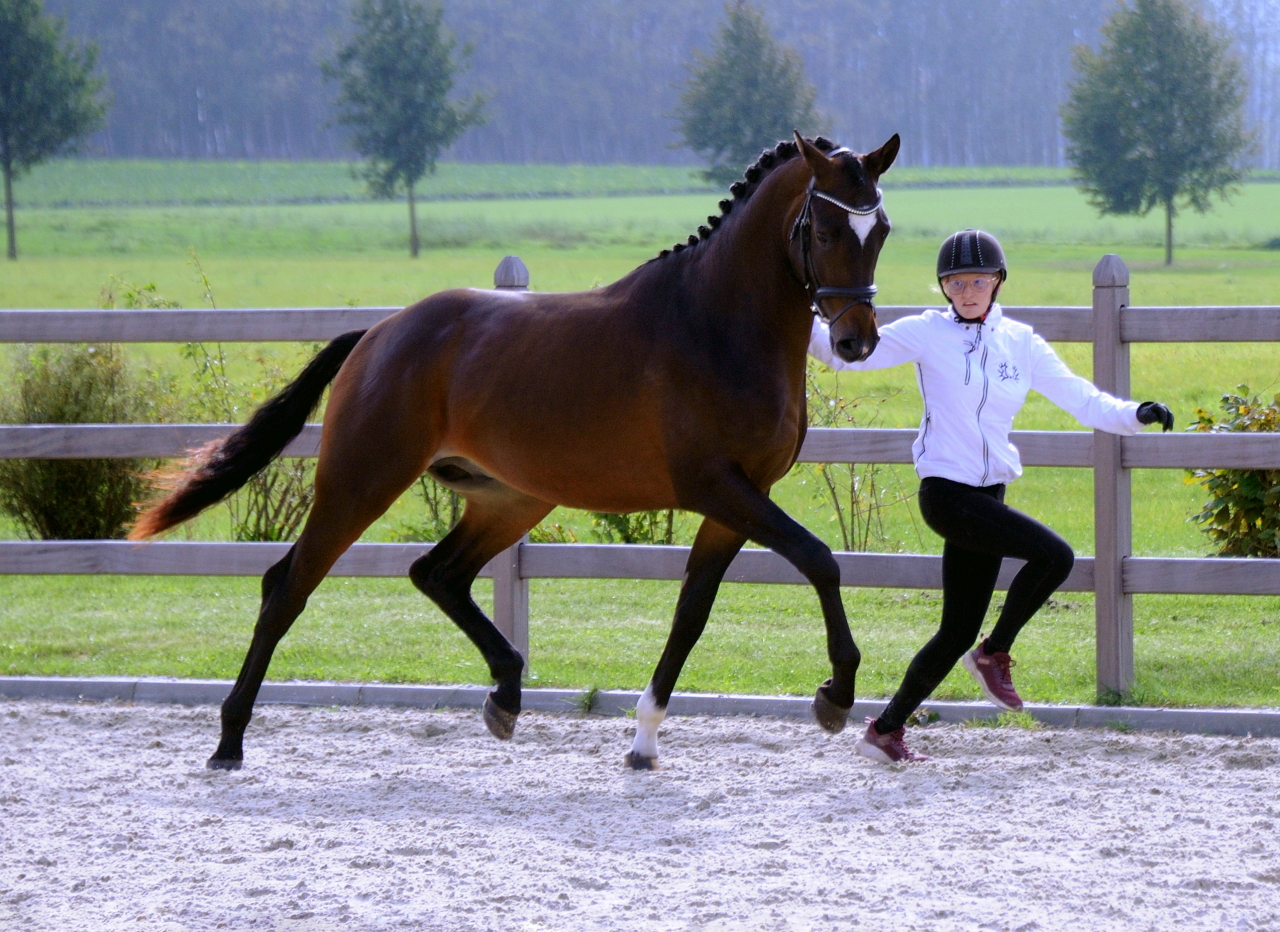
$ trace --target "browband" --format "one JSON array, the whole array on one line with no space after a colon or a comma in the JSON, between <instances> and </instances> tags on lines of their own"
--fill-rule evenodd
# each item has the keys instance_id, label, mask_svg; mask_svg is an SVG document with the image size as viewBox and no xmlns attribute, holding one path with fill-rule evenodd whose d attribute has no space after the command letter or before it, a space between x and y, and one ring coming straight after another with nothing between
<instances>
[{"instance_id":1,"label":"browband","mask_svg":"<svg viewBox=\"0 0 1280 932\"><path fill-rule=\"evenodd\" d=\"M811 196L819 198L840 208L851 214L862 216L868 216L877 212L883 204L883 192L877 187L877 199L871 206L864 208L853 207L830 195L815 189L811 189Z\"/></svg>"}]
</instances>

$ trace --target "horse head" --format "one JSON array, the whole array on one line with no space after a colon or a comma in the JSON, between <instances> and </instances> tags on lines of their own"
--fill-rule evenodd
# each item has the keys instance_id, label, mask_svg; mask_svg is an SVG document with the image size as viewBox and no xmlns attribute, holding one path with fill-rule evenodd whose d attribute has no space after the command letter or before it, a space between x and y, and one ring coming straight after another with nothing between
<instances>
[{"instance_id":1,"label":"horse head","mask_svg":"<svg viewBox=\"0 0 1280 932\"><path fill-rule=\"evenodd\" d=\"M812 177L800 203L791 230L790 257L798 277L803 281L813 306L829 326L833 352L850 363L864 360L873 352L879 340L873 302L875 292L874 275L879 252L891 228L877 184L879 177L891 166L899 150L900 139L896 133L880 148L863 156L841 148L825 153L797 133L795 138Z\"/></svg>"}]
</instances>

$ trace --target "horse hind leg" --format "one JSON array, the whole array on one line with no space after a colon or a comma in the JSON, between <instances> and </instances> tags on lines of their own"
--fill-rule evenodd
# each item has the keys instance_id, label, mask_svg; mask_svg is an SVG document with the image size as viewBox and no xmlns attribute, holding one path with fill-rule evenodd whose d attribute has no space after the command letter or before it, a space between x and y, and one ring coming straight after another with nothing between
<instances>
[{"instance_id":1,"label":"horse hind leg","mask_svg":"<svg viewBox=\"0 0 1280 932\"><path fill-rule=\"evenodd\" d=\"M221 732L219 744L205 766L211 770L239 770L243 761L243 737L252 715L253 706L276 646L304 608L309 593L295 581L290 585L289 576L299 546L295 544L283 558L267 570L262 579L262 601L251 644L234 685L221 705Z\"/></svg>"},{"instance_id":2,"label":"horse hind leg","mask_svg":"<svg viewBox=\"0 0 1280 932\"><path fill-rule=\"evenodd\" d=\"M301 536L287 554L264 574L262 582L262 604L249 649L236 682L221 706L221 735L218 747L205 766L214 770L238 770L243 762L243 737L252 715L252 709L276 647L306 606L306 601L344 551L381 515L416 478L402 469L397 473L384 473L356 494L331 494L323 477L318 477L316 499Z\"/></svg>"},{"instance_id":3,"label":"horse hind leg","mask_svg":"<svg viewBox=\"0 0 1280 932\"><path fill-rule=\"evenodd\" d=\"M504 487L488 487L484 493L468 499L462 518L450 533L412 565L409 575L415 586L427 596L462 630L482 653L496 686L485 700L483 712L485 724L494 737L504 740L512 737L521 706L521 677L526 661L476 604L471 595L473 581L488 561L516 542L551 510L551 505Z\"/></svg>"},{"instance_id":4,"label":"horse hind leg","mask_svg":"<svg viewBox=\"0 0 1280 932\"><path fill-rule=\"evenodd\" d=\"M703 520L689 556L669 638L652 677L636 706L637 730L631 749L625 757L625 765L634 770L655 770L657 765L658 751L657 735L678 677L689 654L701 636L724 574L745 541L745 537L729 530L711 520Z\"/></svg>"}]
</instances>

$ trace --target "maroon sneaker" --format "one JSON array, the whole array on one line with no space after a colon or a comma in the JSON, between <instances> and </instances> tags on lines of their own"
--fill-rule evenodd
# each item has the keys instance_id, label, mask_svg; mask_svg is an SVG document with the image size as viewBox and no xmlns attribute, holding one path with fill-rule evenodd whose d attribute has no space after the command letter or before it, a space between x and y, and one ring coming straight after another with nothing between
<instances>
[{"instance_id":1,"label":"maroon sneaker","mask_svg":"<svg viewBox=\"0 0 1280 932\"><path fill-rule=\"evenodd\" d=\"M989 655L984 652L985 641L964 655L963 662L964 666L977 682L984 696L997 707L1006 711L1020 711L1023 707L1023 702L1014 688L1011 678L1010 669L1015 663L1007 652L995 652Z\"/></svg>"},{"instance_id":2,"label":"maroon sneaker","mask_svg":"<svg viewBox=\"0 0 1280 932\"><path fill-rule=\"evenodd\" d=\"M928 760L927 756L915 753L906 744L904 738L904 728L882 735L875 730L873 717L866 718L867 729L864 735L854 746L857 754L884 764L890 764L902 762L916 762Z\"/></svg>"}]
</instances>

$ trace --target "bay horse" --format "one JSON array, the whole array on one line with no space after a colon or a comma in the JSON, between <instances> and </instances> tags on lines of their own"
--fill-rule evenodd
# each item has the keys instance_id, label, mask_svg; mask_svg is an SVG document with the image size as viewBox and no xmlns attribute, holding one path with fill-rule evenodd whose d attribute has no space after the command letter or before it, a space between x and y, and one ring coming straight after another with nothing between
<instances>
[{"instance_id":1,"label":"bay horse","mask_svg":"<svg viewBox=\"0 0 1280 932\"><path fill-rule=\"evenodd\" d=\"M833 674L816 692L813 711L823 729L841 731L852 706L859 655L841 603L838 566L829 548L771 501L768 492L796 461L806 431L805 366L813 311L828 320L834 352L851 361L865 359L879 340L872 302L876 261L890 226L876 181L898 155L898 135L866 156L798 135L763 153L697 234L606 287L575 293L516 293L469 289L439 292L364 330L335 338L283 389L226 439L198 452L168 484L169 494L143 509L129 536L137 541L163 532L226 497L271 461L301 429L332 381L316 471L314 504L297 543L263 575L261 607L245 662L221 709L221 739L207 767L238 770L243 761L243 736L274 650L337 559L424 471L467 500L459 524L410 568L410 580L462 629L483 655L495 685L484 702L483 721L496 738L510 738L520 711L523 658L474 603L470 586L487 561L520 539L556 506L616 513L675 508L702 514L664 651L637 707L638 731L625 763L635 769L653 769L658 756L657 733L682 666L702 632L724 572L747 539L771 549L793 564L818 591Z\"/></svg>"}]
</instances>

